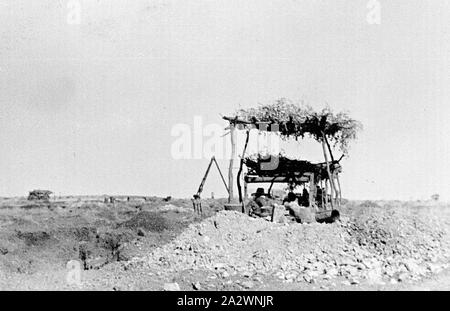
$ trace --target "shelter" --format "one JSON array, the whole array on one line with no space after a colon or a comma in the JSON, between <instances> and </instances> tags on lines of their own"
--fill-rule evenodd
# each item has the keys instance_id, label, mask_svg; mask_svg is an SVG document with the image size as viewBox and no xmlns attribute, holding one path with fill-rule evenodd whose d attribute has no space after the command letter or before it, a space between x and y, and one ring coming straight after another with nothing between
<instances>
[{"instance_id":1,"label":"shelter","mask_svg":"<svg viewBox=\"0 0 450 311\"><path fill-rule=\"evenodd\" d=\"M44 201L48 201L50 200L50 196L52 193L51 191L47 190L34 190L29 192L28 200L33 201L43 200Z\"/></svg>"},{"instance_id":2,"label":"shelter","mask_svg":"<svg viewBox=\"0 0 450 311\"><path fill-rule=\"evenodd\" d=\"M308 184L309 190L309 206L314 208L333 209L339 206L342 198L339 176L342 170L339 162L348 150L348 144L350 140L356 138L356 134L362 127L360 123L343 112L335 114L328 107L316 113L311 107L294 104L282 99L272 104L264 105L246 110L240 110L230 117L226 116L222 118L229 122L232 150L229 169L229 202L233 201L233 188L234 178L232 170L236 146L235 130L242 130L246 132L246 139L243 148L237 178L237 186L239 199L244 211L244 199L247 195L247 183L271 183L270 189L274 183L287 183L293 190L296 186ZM324 163L312 163L308 161L290 159L281 155L266 158L261 156L255 158L245 157L249 139L249 134L252 129L277 133L283 139L293 139L297 141L308 135L322 145ZM337 146L343 154L337 161L334 156L333 151ZM244 196L242 192L241 177L244 173ZM248 169L243 173L244 164Z\"/></svg>"}]
</instances>

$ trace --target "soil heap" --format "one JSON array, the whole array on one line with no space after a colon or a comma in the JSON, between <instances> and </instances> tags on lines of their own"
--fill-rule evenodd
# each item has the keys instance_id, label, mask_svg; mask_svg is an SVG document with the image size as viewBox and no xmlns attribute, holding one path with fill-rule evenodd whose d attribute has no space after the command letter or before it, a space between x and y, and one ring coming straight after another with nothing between
<instances>
[{"instance_id":1,"label":"soil heap","mask_svg":"<svg viewBox=\"0 0 450 311\"><path fill-rule=\"evenodd\" d=\"M144 258L135 258L124 265L131 266L144 266L168 273L190 269L197 270L210 270L226 274L272 274L287 281L301 281L312 282L318 278L327 279L342 277L356 283L363 278L375 283L386 279L394 282L420 278L428 274L439 271L448 266L449 250L444 225L435 220L421 218L403 209L398 209L362 207L344 212L340 222L332 224L278 224L259 219L249 217L241 213L232 211L222 211L200 223L190 225L183 233L170 243L154 250Z\"/></svg>"}]
</instances>

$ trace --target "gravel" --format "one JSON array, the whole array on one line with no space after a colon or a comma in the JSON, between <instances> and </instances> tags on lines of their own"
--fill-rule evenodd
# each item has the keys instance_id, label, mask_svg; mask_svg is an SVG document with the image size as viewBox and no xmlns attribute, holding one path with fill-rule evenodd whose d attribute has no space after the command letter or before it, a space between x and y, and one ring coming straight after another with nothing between
<instances>
[{"instance_id":1,"label":"gravel","mask_svg":"<svg viewBox=\"0 0 450 311\"><path fill-rule=\"evenodd\" d=\"M278 224L247 216L241 213L232 211L222 211L200 223L192 224L172 242L154 250L147 256L133 259L125 263L127 267L139 265L167 273L172 273L187 270L209 270L215 272L220 277L239 274L245 278L257 274L271 274L286 282L303 282L314 283L317 279L328 280L343 276L352 285L358 285L362 279L375 284L383 281L401 282L416 280L447 267L449 252L445 230L438 220L420 217L406 210L364 206L356 209L343 209L341 221L333 224ZM243 287L252 288L249 283Z\"/></svg>"}]
</instances>

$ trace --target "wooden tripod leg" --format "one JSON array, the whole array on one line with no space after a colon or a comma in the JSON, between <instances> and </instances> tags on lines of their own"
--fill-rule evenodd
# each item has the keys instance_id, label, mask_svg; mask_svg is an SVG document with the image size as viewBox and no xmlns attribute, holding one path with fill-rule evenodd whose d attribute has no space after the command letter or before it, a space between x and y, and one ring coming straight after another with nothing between
<instances>
[{"instance_id":1,"label":"wooden tripod leg","mask_svg":"<svg viewBox=\"0 0 450 311\"><path fill-rule=\"evenodd\" d=\"M335 174L335 178L337 183L338 193L337 200L339 208L341 205L342 197L341 190L341 186L339 178L339 176L336 172Z\"/></svg>"},{"instance_id":2,"label":"wooden tripod leg","mask_svg":"<svg viewBox=\"0 0 450 311\"><path fill-rule=\"evenodd\" d=\"M246 176L244 176L244 200L248 198L248 185L245 179Z\"/></svg>"},{"instance_id":3,"label":"wooden tripod leg","mask_svg":"<svg viewBox=\"0 0 450 311\"><path fill-rule=\"evenodd\" d=\"M322 209L324 209L325 211L326 207L324 195L324 189L323 180L321 180L321 195L322 193L321 197ZM325 194L326 196L326 193Z\"/></svg>"},{"instance_id":4,"label":"wooden tripod leg","mask_svg":"<svg viewBox=\"0 0 450 311\"><path fill-rule=\"evenodd\" d=\"M233 191L233 182L234 178L233 173L233 167L234 159L236 152L235 131L236 131L235 126L234 124L230 123L230 128L231 146L232 150L229 165L228 178L229 194L228 203L232 202L234 196Z\"/></svg>"},{"instance_id":5,"label":"wooden tripod leg","mask_svg":"<svg viewBox=\"0 0 450 311\"><path fill-rule=\"evenodd\" d=\"M312 173L310 175L310 183L309 200L309 206L310 208L314 207L315 200L316 196L317 189L316 188L315 179L315 175L316 174Z\"/></svg>"},{"instance_id":6,"label":"wooden tripod leg","mask_svg":"<svg viewBox=\"0 0 450 311\"><path fill-rule=\"evenodd\" d=\"M331 208L334 209L334 204L333 200L334 192L334 181L333 181L329 163L327 154L326 149L326 144L325 140L326 138L324 133L323 135L322 142L323 152L326 164L327 171L330 182L331 192Z\"/></svg>"}]
</instances>

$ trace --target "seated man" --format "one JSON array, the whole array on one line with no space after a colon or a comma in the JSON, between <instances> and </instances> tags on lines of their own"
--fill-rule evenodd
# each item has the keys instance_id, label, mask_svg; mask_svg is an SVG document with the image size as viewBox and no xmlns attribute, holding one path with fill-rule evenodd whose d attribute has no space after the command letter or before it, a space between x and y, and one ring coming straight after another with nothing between
<instances>
[{"instance_id":1,"label":"seated man","mask_svg":"<svg viewBox=\"0 0 450 311\"><path fill-rule=\"evenodd\" d=\"M291 191L291 192L288 193L287 197L283 200L283 204L286 208L287 209L291 211L293 207L294 208L299 208L303 207L298 203L301 203L301 198L300 196L300 200L295 193Z\"/></svg>"},{"instance_id":2,"label":"seated man","mask_svg":"<svg viewBox=\"0 0 450 311\"><path fill-rule=\"evenodd\" d=\"M316 194L316 202L317 206L323 208L322 203L323 196L324 192L322 188L321 187L317 187Z\"/></svg>"},{"instance_id":3,"label":"seated man","mask_svg":"<svg viewBox=\"0 0 450 311\"><path fill-rule=\"evenodd\" d=\"M305 188L304 187L302 194L302 195L299 201L300 205L301 206L308 207L309 205L309 193L307 189Z\"/></svg>"},{"instance_id":4,"label":"seated man","mask_svg":"<svg viewBox=\"0 0 450 311\"><path fill-rule=\"evenodd\" d=\"M288 193L287 197L283 200L283 204L297 201L297 197L295 193L291 191L291 192Z\"/></svg>"},{"instance_id":5,"label":"seated man","mask_svg":"<svg viewBox=\"0 0 450 311\"><path fill-rule=\"evenodd\" d=\"M303 207L298 204L298 200L295 200L291 201L287 201L283 204L288 211L289 209L289 213L293 216L298 209L303 208Z\"/></svg>"},{"instance_id":6,"label":"seated man","mask_svg":"<svg viewBox=\"0 0 450 311\"><path fill-rule=\"evenodd\" d=\"M270 199L265 195L264 190L263 188L258 188L256 192L256 193L253 194L254 197L252 201L248 204L249 208L249 215L253 217L266 217L271 215L273 207L271 206L273 205Z\"/></svg>"}]
</instances>

